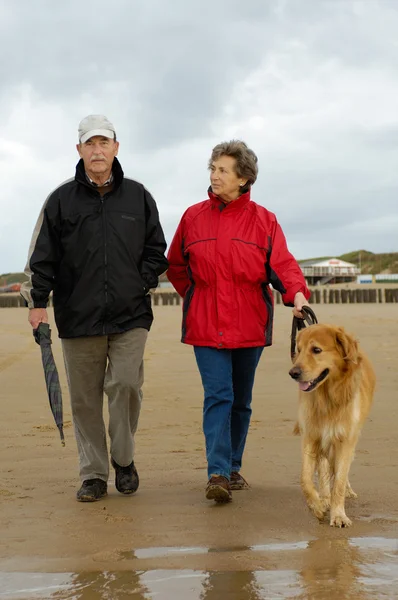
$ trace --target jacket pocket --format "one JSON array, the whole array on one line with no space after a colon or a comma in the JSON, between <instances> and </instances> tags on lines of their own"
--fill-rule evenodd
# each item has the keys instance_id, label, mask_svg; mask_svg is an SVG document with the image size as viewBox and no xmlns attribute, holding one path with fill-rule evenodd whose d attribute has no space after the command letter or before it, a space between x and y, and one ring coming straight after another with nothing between
<instances>
[{"instance_id":1,"label":"jacket pocket","mask_svg":"<svg viewBox=\"0 0 398 600\"><path fill-rule=\"evenodd\" d=\"M243 240L236 238L232 238L231 242L231 272L235 283L240 284L258 284L265 279L266 273L264 264L266 260L266 252L265 248L259 246L253 242Z\"/></svg>"}]
</instances>

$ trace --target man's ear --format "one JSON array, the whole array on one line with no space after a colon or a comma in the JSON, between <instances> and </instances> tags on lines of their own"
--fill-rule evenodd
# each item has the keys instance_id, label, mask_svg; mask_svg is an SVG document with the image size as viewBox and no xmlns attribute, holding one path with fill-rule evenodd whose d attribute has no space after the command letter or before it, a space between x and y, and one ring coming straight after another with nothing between
<instances>
[{"instance_id":1,"label":"man's ear","mask_svg":"<svg viewBox=\"0 0 398 600\"><path fill-rule=\"evenodd\" d=\"M339 350L344 360L353 362L354 364L358 364L358 344L356 339L352 336L346 333L343 328L336 328L336 343Z\"/></svg>"}]
</instances>

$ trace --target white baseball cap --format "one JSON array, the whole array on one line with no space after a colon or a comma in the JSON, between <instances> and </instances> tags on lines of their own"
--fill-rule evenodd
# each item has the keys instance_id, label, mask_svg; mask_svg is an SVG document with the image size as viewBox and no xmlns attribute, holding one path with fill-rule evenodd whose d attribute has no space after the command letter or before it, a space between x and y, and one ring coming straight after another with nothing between
<instances>
[{"instance_id":1,"label":"white baseball cap","mask_svg":"<svg viewBox=\"0 0 398 600\"><path fill-rule=\"evenodd\" d=\"M79 142L84 143L92 137L95 136L103 136L108 138L115 139L116 135L114 125L103 115L89 115L80 122L78 130Z\"/></svg>"}]
</instances>

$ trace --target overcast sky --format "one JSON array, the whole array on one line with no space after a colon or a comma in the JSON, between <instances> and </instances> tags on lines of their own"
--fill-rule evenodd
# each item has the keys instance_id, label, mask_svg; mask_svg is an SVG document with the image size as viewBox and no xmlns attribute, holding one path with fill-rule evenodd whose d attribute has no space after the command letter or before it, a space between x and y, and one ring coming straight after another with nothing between
<instances>
[{"instance_id":1,"label":"overcast sky","mask_svg":"<svg viewBox=\"0 0 398 600\"><path fill-rule=\"evenodd\" d=\"M252 199L275 212L285 232L290 249L298 259L364 249L376 252L398 251L398 0L112 0L69 0L63 3L52 0L0 0L0 273L24 270L32 229L47 194L75 172L78 121L89 113L104 113L115 125L120 143L119 157L126 175L143 182L156 198L168 242L185 208L207 197L208 178L207 163L213 145L232 138L244 139L259 156L259 177L252 191Z\"/></svg>"}]
</instances>

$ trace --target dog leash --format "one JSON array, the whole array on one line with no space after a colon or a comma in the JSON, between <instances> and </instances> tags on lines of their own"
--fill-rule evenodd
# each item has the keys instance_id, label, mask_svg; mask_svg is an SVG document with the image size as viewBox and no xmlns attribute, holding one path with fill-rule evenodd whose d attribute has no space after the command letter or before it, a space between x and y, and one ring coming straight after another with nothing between
<instances>
[{"instance_id":1,"label":"dog leash","mask_svg":"<svg viewBox=\"0 0 398 600\"><path fill-rule=\"evenodd\" d=\"M296 341L297 331L301 330L307 326L310 326L318 323L317 317L312 309L308 306L303 306L302 311L300 311L304 314L304 318L293 317L292 325L291 340L291 356L292 362L294 357L296 349Z\"/></svg>"}]
</instances>

